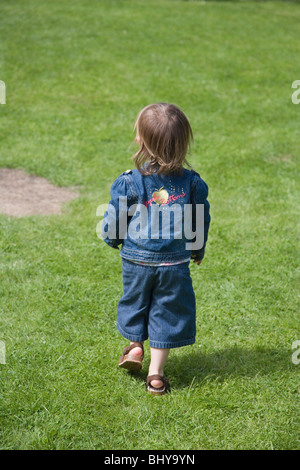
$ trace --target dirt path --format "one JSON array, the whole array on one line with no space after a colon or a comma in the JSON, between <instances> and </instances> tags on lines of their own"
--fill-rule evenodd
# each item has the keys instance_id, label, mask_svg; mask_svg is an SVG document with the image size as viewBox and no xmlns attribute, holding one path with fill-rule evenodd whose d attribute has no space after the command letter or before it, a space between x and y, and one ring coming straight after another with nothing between
<instances>
[{"instance_id":1,"label":"dirt path","mask_svg":"<svg viewBox=\"0 0 300 470\"><path fill-rule=\"evenodd\" d=\"M20 217L35 215L61 214L61 208L64 203L78 197L79 192L69 188L56 187L44 178L27 174L24 170L18 169L0 168L0 213L13 216Z\"/></svg>"}]
</instances>

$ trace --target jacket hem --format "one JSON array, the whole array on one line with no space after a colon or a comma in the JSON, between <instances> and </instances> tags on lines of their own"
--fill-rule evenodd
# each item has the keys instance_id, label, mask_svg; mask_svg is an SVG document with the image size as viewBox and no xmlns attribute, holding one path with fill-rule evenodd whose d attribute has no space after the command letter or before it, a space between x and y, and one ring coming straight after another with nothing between
<instances>
[{"instance_id":1,"label":"jacket hem","mask_svg":"<svg viewBox=\"0 0 300 470\"><path fill-rule=\"evenodd\" d=\"M151 261L158 262L179 261L184 260L191 256L191 251L187 250L183 252L167 252L163 253L139 250L139 251L127 249L123 247L120 252L120 256L125 259L135 261Z\"/></svg>"}]
</instances>

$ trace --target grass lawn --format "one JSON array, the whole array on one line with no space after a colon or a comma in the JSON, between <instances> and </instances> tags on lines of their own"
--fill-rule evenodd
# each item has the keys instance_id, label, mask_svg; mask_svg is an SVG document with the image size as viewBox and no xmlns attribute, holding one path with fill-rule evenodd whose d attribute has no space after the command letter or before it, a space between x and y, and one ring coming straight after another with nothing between
<instances>
[{"instance_id":1,"label":"grass lawn","mask_svg":"<svg viewBox=\"0 0 300 470\"><path fill-rule=\"evenodd\" d=\"M6 363L0 365L0 449L299 449L299 367L292 362L293 342L300 339L297 270L298 265L299 141L300 105L292 104L292 82L300 78L299 64L300 48L299 39L300 3L288 2L217 2L154 0L50 0L1 0L1 33L0 79L6 83L6 105L0 105L0 167L24 168L27 172L48 178L53 184L79 187L81 196L64 207L63 215L16 218L0 215L0 341L5 345ZM144 382L150 360L147 343L144 371L134 376L116 367L122 349L127 343L115 329L117 303L122 292L120 255L96 237L96 206L108 202L110 185L121 172L132 167L133 125L139 109L156 101L174 102L187 113L196 137L189 161L209 185L212 221L205 259L201 266L190 266L197 299L197 339L195 345L171 351L165 371L171 382L172 393L158 398L146 393Z\"/></svg>"}]
</instances>

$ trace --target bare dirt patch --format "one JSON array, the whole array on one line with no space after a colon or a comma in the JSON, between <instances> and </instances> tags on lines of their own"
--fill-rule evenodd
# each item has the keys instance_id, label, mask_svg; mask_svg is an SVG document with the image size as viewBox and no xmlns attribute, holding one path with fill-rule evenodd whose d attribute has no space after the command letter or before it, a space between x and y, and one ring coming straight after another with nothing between
<instances>
[{"instance_id":1,"label":"bare dirt patch","mask_svg":"<svg viewBox=\"0 0 300 470\"><path fill-rule=\"evenodd\" d=\"M21 217L35 215L40 215L61 214L61 209L63 204L75 198L79 197L79 192L72 188L64 188L55 186L46 179L38 176L28 174L24 171L19 169L0 168L0 213L17 217Z\"/></svg>"}]
</instances>

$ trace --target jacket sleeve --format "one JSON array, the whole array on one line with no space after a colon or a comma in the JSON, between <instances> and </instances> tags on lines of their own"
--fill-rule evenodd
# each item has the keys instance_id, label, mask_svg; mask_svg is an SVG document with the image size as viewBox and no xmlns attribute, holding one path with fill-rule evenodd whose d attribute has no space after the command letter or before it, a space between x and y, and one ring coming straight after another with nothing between
<instances>
[{"instance_id":1,"label":"jacket sleeve","mask_svg":"<svg viewBox=\"0 0 300 470\"><path fill-rule=\"evenodd\" d=\"M193 208L193 220L192 218L193 231L197 230L196 229L196 204L204 204L204 242L202 247L198 250L192 251L192 258L198 262L204 258L206 242L207 242L209 227L211 218L210 215L210 205L207 199L208 195L208 187L204 180L202 180L199 174L195 172L194 179L192 185L191 197Z\"/></svg>"},{"instance_id":2,"label":"jacket sleeve","mask_svg":"<svg viewBox=\"0 0 300 470\"><path fill-rule=\"evenodd\" d=\"M118 249L118 246L123 243L123 240L126 236L129 219L128 213L129 207L136 201L136 195L133 189L133 187L128 180L129 176L124 173L122 173L114 182L111 187L110 193L111 199L106 210L102 224L102 237L107 244L113 248Z\"/></svg>"}]
</instances>

